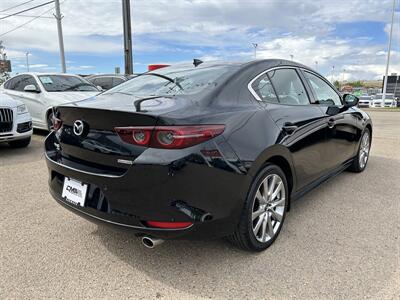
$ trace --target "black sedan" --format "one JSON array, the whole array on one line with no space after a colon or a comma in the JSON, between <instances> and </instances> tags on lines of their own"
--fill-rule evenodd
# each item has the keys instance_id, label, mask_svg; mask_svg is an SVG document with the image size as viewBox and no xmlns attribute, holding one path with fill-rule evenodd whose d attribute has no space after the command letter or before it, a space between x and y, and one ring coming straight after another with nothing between
<instances>
[{"instance_id":1,"label":"black sedan","mask_svg":"<svg viewBox=\"0 0 400 300\"><path fill-rule=\"evenodd\" d=\"M368 115L357 107L358 99L352 95L341 95L324 77L304 65L284 60L263 60L244 63L204 63L195 59L194 64L176 65L140 75L96 97L55 108L53 121L55 130L46 138L45 147L51 195L63 206L89 220L133 230L147 247L153 247L167 238L213 238L226 236L239 247L254 251L264 250L274 242L280 231L291 202L329 178L347 169L356 172L362 172L367 165L372 135L372 124Z\"/></svg>"}]
</instances>

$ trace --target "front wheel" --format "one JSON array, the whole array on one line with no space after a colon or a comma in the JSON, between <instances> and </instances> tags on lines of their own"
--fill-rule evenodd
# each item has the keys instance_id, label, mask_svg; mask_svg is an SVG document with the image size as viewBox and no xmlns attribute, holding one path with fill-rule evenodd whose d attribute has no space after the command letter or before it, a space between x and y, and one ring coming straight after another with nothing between
<instances>
[{"instance_id":1,"label":"front wheel","mask_svg":"<svg viewBox=\"0 0 400 300\"><path fill-rule=\"evenodd\" d=\"M357 155L354 159L352 164L349 168L350 171L357 172L363 172L366 167L369 157L371 142L371 135L370 131L367 127L362 134L360 143Z\"/></svg>"},{"instance_id":2,"label":"front wheel","mask_svg":"<svg viewBox=\"0 0 400 300\"><path fill-rule=\"evenodd\" d=\"M262 170L253 182L246 200L239 224L234 233L229 237L230 241L242 249L254 251L262 251L269 247L275 240L279 234L286 215L289 195L287 181L284 173L279 167L273 164L268 164Z\"/></svg>"},{"instance_id":3,"label":"front wheel","mask_svg":"<svg viewBox=\"0 0 400 300\"><path fill-rule=\"evenodd\" d=\"M49 114L48 112L47 119L47 127L49 132L53 131L54 127L53 126L53 114L51 111Z\"/></svg>"}]
</instances>

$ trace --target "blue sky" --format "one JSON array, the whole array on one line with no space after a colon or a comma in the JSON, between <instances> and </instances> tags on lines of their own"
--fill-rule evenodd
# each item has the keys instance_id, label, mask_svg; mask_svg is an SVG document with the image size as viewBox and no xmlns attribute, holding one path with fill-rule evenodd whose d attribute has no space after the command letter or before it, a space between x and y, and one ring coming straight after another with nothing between
<instances>
[{"instance_id":1,"label":"blue sky","mask_svg":"<svg viewBox=\"0 0 400 300\"><path fill-rule=\"evenodd\" d=\"M270 0L248 1L222 0L149 0L145 1L131 0L135 72L144 72L150 63L176 63L197 58L208 60L234 60L244 61L254 59L253 43L258 43L257 58L281 58L290 59L291 54L296 61L315 67L326 76L332 76L332 66L335 66L333 76L339 79L373 79L381 77L385 67L392 0L335 1L321 0L286 1ZM88 74L95 73L113 73L115 65L124 68L121 8L121 0L64 0L62 4L63 24L68 72ZM40 18L6 35L1 34L29 21L29 17L11 17L0 21L0 40L4 42L8 55L12 60L14 73L26 71L25 52L29 51L30 71L51 72L60 72L56 24L54 19ZM391 72L400 72L400 50L399 7L397 3L393 40ZM14 10L2 11L24 0L1 0L0 4L0 16L44 2L35 0ZM28 13L32 15L38 15L52 8L47 6ZM53 16L51 10L42 16Z\"/></svg>"}]
</instances>

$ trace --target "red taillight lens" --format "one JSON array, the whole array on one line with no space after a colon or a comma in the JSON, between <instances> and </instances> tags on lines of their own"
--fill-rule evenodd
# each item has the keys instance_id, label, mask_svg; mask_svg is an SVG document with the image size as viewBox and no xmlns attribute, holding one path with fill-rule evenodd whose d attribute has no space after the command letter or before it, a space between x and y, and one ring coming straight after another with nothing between
<instances>
[{"instance_id":1,"label":"red taillight lens","mask_svg":"<svg viewBox=\"0 0 400 300\"><path fill-rule=\"evenodd\" d=\"M51 120L52 122L53 129L56 131L61 128L62 124L62 120L54 116L53 116Z\"/></svg>"},{"instance_id":2,"label":"red taillight lens","mask_svg":"<svg viewBox=\"0 0 400 300\"><path fill-rule=\"evenodd\" d=\"M143 146L148 146L148 144L150 140L153 128L154 127L116 127L115 130L122 140L127 143Z\"/></svg>"},{"instance_id":3,"label":"red taillight lens","mask_svg":"<svg viewBox=\"0 0 400 300\"><path fill-rule=\"evenodd\" d=\"M219 135L224 131L225 127L224 125L193 125L189 126L168 126L146 127L117 127L115 130L124 142L142 146L147 146L152 148L173 149L180 149L189 147L201 143Z\"/></svg>"},{"instance_id":4,"label":"red taillight lens","mask_svg":"<svg viewBox=\"0 0 400 300\"><path fill-rule=\"evenodd\" d=\"M190 222L169 222L151 221L146 221L146 225L150 227L157 228L173 229L186 228L192 225L194 223Z\"/></svg>"}]
</instances>

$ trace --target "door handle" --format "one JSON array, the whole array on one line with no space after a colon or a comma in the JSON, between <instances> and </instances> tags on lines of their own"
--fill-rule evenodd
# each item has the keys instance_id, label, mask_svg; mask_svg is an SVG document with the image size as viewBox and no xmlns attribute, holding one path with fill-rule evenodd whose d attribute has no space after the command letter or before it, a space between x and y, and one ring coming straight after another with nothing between
<instances>
[{"instance_id":1,"label":"door handle","mask_svg":"<svg viewBox=\"0 0 400 300\"><path fill-rule=\"evenodd\" d=\"M335 123L335 119L331 118L330 118L327 123L328 123L328 127L331 129L334 127L336 122Z\"/></svg>"},{"instance_id":2,"label":"door handle","mask_svg":"<svg viewBox=\"0 0 400 300\"><path fill-rule=\"evenodd\" d=\"M288 122L283 125L283 129L286 133L290 135L291 134L299 127L295 125L292 123Z\"/></svg>"}]
</instances>

